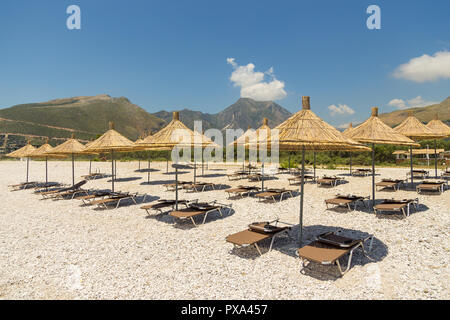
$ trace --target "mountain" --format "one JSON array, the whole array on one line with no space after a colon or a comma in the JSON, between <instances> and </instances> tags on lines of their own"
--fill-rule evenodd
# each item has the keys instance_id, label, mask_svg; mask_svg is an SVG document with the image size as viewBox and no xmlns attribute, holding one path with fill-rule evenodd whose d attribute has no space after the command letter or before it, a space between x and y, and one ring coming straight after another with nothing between
<instances>
[{"instance_id":1,"label":"mountain","mask_svg":"<svg viewBox=\"0 0 450 320\"><path fill-rule=\"evenodd\" d=\"M450 97L449 97L443 101L439 104L418 108L405 109L383 114L380 115L380 119L388 125L393 127L399 124L408 117L411 110L415 116L423 123L427 123L434 118L437 113L439 118L439 119L448 124L450 124Z\"/></svg>"},{"instance_id":2,"label":"mountain","mask_svg":"<svg viewBox=\"0 0 450 320\"><path fill-rule=\"evenodd\" d=\"M192 129L195 120L203 120L203 129L216 128L223 130L229 128L241 128L245 130L250 126L255 129L261 126L263 118L269 118L269 127L274 127L288 118L292 114L276 103L271 101L257 101L247 98L240 98L238 101L220 112L215 114L203 113L199 111L193 111L186 109L180 111L180 118L188 127ZM169 122L172 118L172 113L165 111L161 111L153 114L157 117Z\"/></svg>"},{"instance_id":3,"label":"mountain","mask_svg":"<svg viewBox=\"0 0 450 320\"><path fill-rule=\"evenodd\" d=\"M25 135L46 136L58 138L69 138L73 132L77 138L87 140L94 138L108 129L109 121L113 121L117 130L128 138L134 140L148 131L161 128L164 122L138 106L133 104L126 97L113 98L106 94L89 97L84 96L60 99L39 103L23 104L0 110L0 133Z\"/></svg>"}]
</instances>

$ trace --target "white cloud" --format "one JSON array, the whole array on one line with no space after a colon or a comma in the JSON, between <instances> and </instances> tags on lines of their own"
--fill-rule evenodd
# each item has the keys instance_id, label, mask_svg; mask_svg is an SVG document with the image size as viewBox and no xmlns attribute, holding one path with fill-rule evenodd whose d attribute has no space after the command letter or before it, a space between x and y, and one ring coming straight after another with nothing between
<instances>
[{"instance_id":1,"label":"white cloud","mask_svg":"<svg viewBox=\"0 0 450 320\"><path fill-rule=\"evenodd\" d=\"M409 80L420 83L442 79L450 79L450 51L440 51L431 56L426 54L412 59L408 62L399 66L393 73L394 77Z\"/></svg>"},{"instance_id":2,"label":"white cloud","mask_svg":"<svg viewBox=\"0 0 450 320\"><path fill-rule=\"evenodd\" d=\"M387 104L394 107L395 107L399 109L416 108L437 104L440 102L438 101L430 101L424 100L421 96L417 96L416 98L411 99L404 101L406 100L400 99L393 99Z\"/></svg>"},{"instance_id":3,"label":"white cloud","mask_svg":"<svg viewBox=\"0 0 450 320\"><path fill-rule=\"evenodd\" d=\"M287 94L284 89L285 83L276 79L273 73L274 71L272 67L264 73L255 71L255 64L250 63L245 66L240 66L236 63L234 58L227 58L227 63L232 66L234 70L230 77L230 81L234 83L234 86L241 88L241 97L245 98L249 98L260 101L277 100L285 98ZM266 75L271 77L271 81L264 81Z\"/></svg>"},{"instance_id":4,"label":"white cloud","mask_svg":"<svg viewBox=\"0 0 450 320\"><path fill-rule=\"evenodd\" d=\"M353 109L346 105L339 104L338 106L334 105L331 105L327 108L331 111L331 115L333 116L337 114L344 115L344 114L348 114L350 115L355 113L355 111Z\"/></svg>"}]
</instances>

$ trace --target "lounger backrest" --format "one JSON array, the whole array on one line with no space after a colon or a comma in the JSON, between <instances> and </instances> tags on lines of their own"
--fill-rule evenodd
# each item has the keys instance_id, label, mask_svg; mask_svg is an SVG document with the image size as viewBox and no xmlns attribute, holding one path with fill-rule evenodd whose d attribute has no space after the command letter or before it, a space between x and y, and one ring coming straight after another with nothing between
<instances>
[{"instance_id":1,"label":"lounger backrest","mask_svg":"<svg viewBox=\"0 0 450 320\"><path fill-rule=\"evenodd\" d=\"M82 186L87 183L87 180L83 180L79 182L74 185L72 185L74 186L70 188L72 189L78 189Z\"/></svg>"}]
</instances>

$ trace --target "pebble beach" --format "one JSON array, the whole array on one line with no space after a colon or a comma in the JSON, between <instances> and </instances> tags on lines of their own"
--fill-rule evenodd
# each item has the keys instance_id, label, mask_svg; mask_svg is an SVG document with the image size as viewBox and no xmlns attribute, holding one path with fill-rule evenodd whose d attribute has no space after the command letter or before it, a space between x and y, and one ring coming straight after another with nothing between
<instances>
[{"instance_id":1,"label":"pebble beach","mask_svg":"<svg viewBox=\"0 0 450 320\"><path fill-rule=\"evenodd\" d=\"M180 222L167 215L154 213L150 215L140 208L143 204L127 203L117 209L101 210L83 205L80 200L44 200L30 189L11 192L7 186L25 181L26 161L0 161L0 196L0 299L306 299L449 299L450 213L450 188L440 195L422 194L402 189L396 192L385 190L377 191L377 199L419 198L419 208L406 218L399 214L374 215L369 203L355 211L327 210L324 200L339 194L371 195L371 177L351 177L346 170L317 169L317 175L338 175L348 181L333 188L320 187L310 182L305 184L303 241L307 243L320 233L342 229L344 234L359 236L374 235L373 247L367 258L356 250L349 273L340 278L335 267L317 266L303 272L301 262L294 254L298 246L299 195L274 203L259 202L255 197L235 200L228 199L224 189L197 193L179 192L179 199L219 202L232 205L232 209L223 216L211 213L205 223L196 227L188 220ZM174 173L166 173L166 162L152 162L149 184L146 172L140 172L136 162L117 162L116 190L147 194L144 205L160 199L175 199L175 193L162 186L175 180ZM261 243L262 257L253 247L237 248L225 241L226 236L244 230L252 222L278 219L294 225L288 237L277 238L272 251L268 252L270 242ZM247 180L229 181L226 175L241 168L212 164L197 181L221 183L224 188L242 185L261 185ZM49 181L71 183L71 161L48 161ZM406 178L407 168L377 168L376 181L386 178ZM45 181L45 161L30 161L30 181ZM289 174L277 174L275 179L265 181L266 187L298 189L288 183ZM88 181L84 188L102 189L111 188L110 177ZM75 161L75 181L89 172L89 161ZM110 174L111 164L107 162L92 162L92 170ZM193 170L181 170L179 180L193 181ZM141 162L141 169L146 168L147 162Z\"/></svg>"}]
</instances>

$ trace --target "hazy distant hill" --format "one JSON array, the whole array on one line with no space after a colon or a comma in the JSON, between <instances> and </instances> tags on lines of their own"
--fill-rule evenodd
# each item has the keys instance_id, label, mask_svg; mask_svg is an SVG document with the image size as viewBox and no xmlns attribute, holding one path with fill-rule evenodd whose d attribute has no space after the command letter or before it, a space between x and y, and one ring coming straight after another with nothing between
<instances>
[{"instance_id":1,"label":"hazy distant hill","mask_svg":"<svg viewBox=\"0 0 450 320\"><path fill-rule=\"evenodd\" d=\"M380 119L390 126L395 126L401 123L405 119L409 116L409 112L412 111L417 118L424 123L427 123L434 118L435 114L437 113L440 120L450 124L450 97L439 104L418 108L414 108L394 111L394 112L382 114L380 115Z\"/></svg>"},{"instance_id":2,"label":"hazy distant hill","mask_svg":"<svg viewBox=\"0 0 450 320\"><path fill-rule=\"evenodd\" d=\"M271 101L257 101L247 98L240 98L237 102L216 114L203 113L199 111L193 111L186 109L180 111L180 118L189 128L193 129L194 120L202 120L204 130L212 127L220 129L233 128L241 128L246 130L249 125L253 128L257 128L262 125L262 119L265 117L269 119L269 126L273 127L281 123L289 117L291 113L279 105ZM172 112L161 111L153 114L157 117L163 119L168 123L172 118Z\"/></svg>"},{"instance_id":3,"label":"hazy distant hill","mask_svg":"<svg viewBox=\"0 0 450 320\"><path fill-rule=\"evenodd\" d=\"M79 139L90 139L107 130L109 121L113 121L117 130L130 139L135 139L139 136L144 134L146 130L160 129L164 122L138 106L133 104L125 97L115 98L105 95L99 95L91 97L78 97L59 99L41 103L23 104L0 110L0 133L13 133L37 135L56 137L69 137L73 132Z\"/></svg>"}]
</instances>

